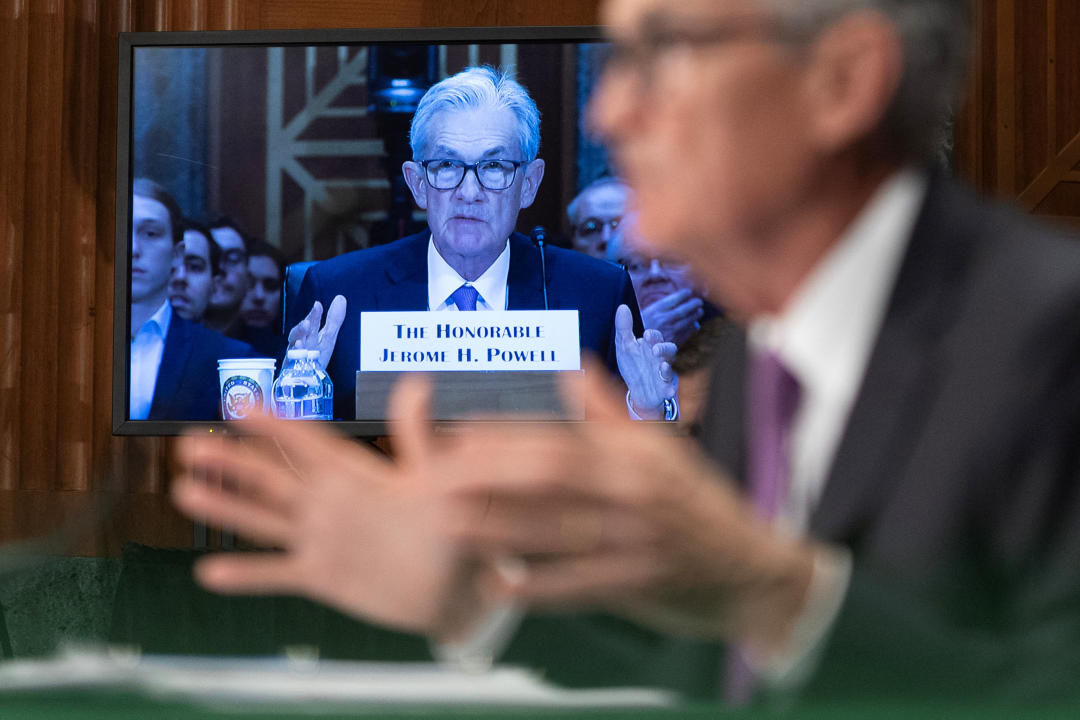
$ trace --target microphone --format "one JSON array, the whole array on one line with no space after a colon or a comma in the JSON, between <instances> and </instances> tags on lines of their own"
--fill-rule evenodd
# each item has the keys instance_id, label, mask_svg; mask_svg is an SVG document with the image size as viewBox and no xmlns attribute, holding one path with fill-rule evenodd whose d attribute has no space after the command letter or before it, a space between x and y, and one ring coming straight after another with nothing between
<instances>
[{"instance_id":1,"label":"microphone","mask_svg":"<svg viewBox=\"0 0 1080 720\"><path fill-rule=\"evenodd\" d=\"M549 310L548 295L546 281L546 266L544 248L546 237L546 231L544 227L539 225L534 227L531 233L531 239L539 248L541 264L541 275L544 305L544 310Z\"/></svg>"}]
</instances>

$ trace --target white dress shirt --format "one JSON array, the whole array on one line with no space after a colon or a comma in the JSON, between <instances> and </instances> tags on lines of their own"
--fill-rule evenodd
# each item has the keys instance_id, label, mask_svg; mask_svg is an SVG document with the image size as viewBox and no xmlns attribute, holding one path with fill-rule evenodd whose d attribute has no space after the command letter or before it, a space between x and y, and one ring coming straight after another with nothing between
<instances>
[{"instance_id":1,"label":"white dress shirt","mask_svg":"<svg viewBox=\"0 0 1080 720\"><path fill-rule=\"evenodd\" d=\"M142 325L131 339L130 348L130 419L135 420L147 419L151 409L160 364L163 356L165 341L171 321L172 312L170 303L166 300L152 316Z\"/></svg>"},{"instance_id":2,"label":"white dress shirt","mask_svg":"<svg viewBox=\"0 0 1080 720\"><path fill-rule=\"evenodd\" d=\"M490 266L475 281L467 281L440 255L433 242L429 239L427 255L428 290L428 309L435 311L458 311L456 304L449 296L463 284L468 284L475 288L479 294L477 301L477 310L505 310L507 306L507 284L510 262L509 239L500 254Z\"/></svg>"},{"instance_id":3,"label":"white dress shirt","mask_svg":"<svg viewBox=\"0 0 1080 720\"><path fill-rule=\"evenodd\" d=\"M748 329L750 351L773 351L798 381L802 393L790 436L790 486L777 523L793 533L804 533L810 516L817 505L879 331L913 227L926 192L927 179L915 170L902 170L884 182L834 246L807 277L779 315L753 318ZM766 660L757 668L766 682L781 685L797 684L813 667L813 660L839 610L850 578L850 559L846 553L834 553L817 561L807 603L786 653Z\"/></svg>"}]
</instances>

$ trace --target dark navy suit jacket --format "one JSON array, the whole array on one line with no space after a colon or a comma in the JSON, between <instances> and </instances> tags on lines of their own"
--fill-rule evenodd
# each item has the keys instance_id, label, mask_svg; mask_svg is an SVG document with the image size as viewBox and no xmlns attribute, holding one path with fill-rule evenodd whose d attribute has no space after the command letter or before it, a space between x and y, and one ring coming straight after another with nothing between
<instances>
[{"instance_id":1,"label":"dark navy suit jacket","mask_svg":"<svg viewBox=\"0 0 1080 720\"><path fill-rule=\"evenodd\" d=\"M247 344L227 337L202 325L183 318L173 312L155 385L149 420L182 420L209 421L221 419L220 389L217 366L218 358L261 357L260 353Z\"/></svg>"},{"instance_id":2,"label":"dark navy suit jacket","mask_svg":"<svg viewBox=\"0 0 1080 720\"><path fill-rule=\"evenodd\" d=\"M353 252L315 264L306 273L296 302L297 314L301 317L319 300L325 309L337 294L347 299L347 311L328 370L335 385L335 417L353 420L355 413L355 371L359 368L360 348L360 312L365 311L423 311L428 309L427 272L427 250L430 233L425 231L388 244ZM621 304L629 305L634 315L636 334L641 334L639 311L628 274L617 266L576 252L554 247L545 247L545 254L548 309L578 309L581 348L595 352L615 371L614 320L615 310ZM508 310L544 309L540 251L525 235L514 233L510 239L510 267L508 277Z\"/></svg>"}]
</instances>

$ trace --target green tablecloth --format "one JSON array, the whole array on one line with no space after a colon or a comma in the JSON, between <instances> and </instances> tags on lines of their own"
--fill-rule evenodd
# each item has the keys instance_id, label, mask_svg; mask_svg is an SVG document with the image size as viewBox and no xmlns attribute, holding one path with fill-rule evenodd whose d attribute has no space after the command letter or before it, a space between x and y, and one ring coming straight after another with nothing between
<instances>
[{"instance_id":1,"label":"green tablecloth","mask_svg":"<svg viewBox=\"0 0 1080 720\"><path fill-rule=\"evenodd\" d=\"M774 709L729 710L713 705L697 704L668 709L611 709L569 710L501 708L366 706L331 707L318 705L262 707L233 705L222 707L148 698L137 694L106 691L0 692L0 718L7 720L63 720L105 717L110 720L210 720L313 718L339 719L352 718L405 720L420 719L460 720L506 718L514 720L545 720L586 718L590 720L614 720L620 718L639 720L666 720L710 718L772 718L785 715L806 720L908 720L915 718L946 718L958 720L1014 720L1019 717L1037 720L1074 720L1080 716L1080 707L1023 707L999 708L947 705L905 705L833 704L815 707L801 706L786 714Z\"/></svg>"}]
</instances>

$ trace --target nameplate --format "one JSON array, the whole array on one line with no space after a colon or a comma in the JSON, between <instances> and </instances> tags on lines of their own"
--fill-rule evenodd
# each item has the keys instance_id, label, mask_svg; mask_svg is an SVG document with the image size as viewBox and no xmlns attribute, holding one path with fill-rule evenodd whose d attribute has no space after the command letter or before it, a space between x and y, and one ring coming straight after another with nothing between
<instances>
[{"instance_id":1,"label":"nameplate","mask_svg":"<svg viewBox=\"0 0 1080 720\"><path fill-rule=\"evenodd\" d=\"M577 310L530 310L526 311L425 312L361 312L361 372L388 371L507 371L580 370L579 318Z\"/></svg>"}]
</instances>

